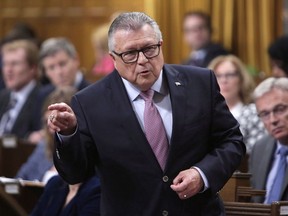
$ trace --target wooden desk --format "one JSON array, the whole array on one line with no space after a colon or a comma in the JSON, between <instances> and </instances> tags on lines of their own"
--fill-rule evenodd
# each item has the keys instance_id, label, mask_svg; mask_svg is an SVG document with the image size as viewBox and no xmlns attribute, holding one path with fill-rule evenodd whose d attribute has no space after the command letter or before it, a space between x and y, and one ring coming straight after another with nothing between
<instances>
[{"instance_id":1,"label":"wooden desk","mask_svg":"<svg viewBox=\"0 0 288 216\"><path fill-rule=\"evenodd\" d=\"M238 186L242 186L249 187L250 185L250 180L251 174L249 173L234 173L232 176L220 192L220 196L222 197L223 201L228 202L235 202L236 200L236 194L237 188Z\"/></svg>"},{"instance_id":2,"label":"wooden desk","mask_svg":"<svg viewBox=\"0 0 288 216\"><path fill-rule=\"evenodd\" d=\"M11 178L15 177L16 174L19 169L23 163L25 163L28 158L33 151L35 147L35 145L29 143L23 140L20 140L12 136L8 137L4 138L4 137L0 138L0 176L3 176Z\"/></svg>"},{"instance_id":3,"label":"wooden desk","mask_svg":"<svg viewBox=\"0 0 288 216\"><path fill-rule=\"evenodd\" d=\"M24 180L11 179L11 181L1 181L2 178L0 178L0 189L5 192L6 195L14 202L16 206L20 206L24 211L27 214L31 213L31 212L38 201L43 192L44 188L44 184L40 182L22 181ZM1 210L0 208L0 212L2 212Z\"/></svg>"},{"instance_id":4,"label":"wooden desk","mask_svg":"<svg viewBox=\"0 0 288 216\"><path fill-rule=\"evenodd\" d=\"M288 216L288 201L276 201L271 204L254 203L234 202L224 202L225 211L227 216Z\"/></svg>"}]
</instances>

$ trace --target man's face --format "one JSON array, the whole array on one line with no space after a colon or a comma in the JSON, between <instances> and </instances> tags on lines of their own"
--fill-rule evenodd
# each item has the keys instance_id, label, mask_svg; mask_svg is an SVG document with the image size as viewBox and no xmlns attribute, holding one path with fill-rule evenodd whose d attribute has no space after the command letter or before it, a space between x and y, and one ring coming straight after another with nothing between
<instances>
[{"instance_id":1,"label":"man's face","mask_svg":"<svg viewBox=\"0 0 288 216\"><path fill-rule=\"evenodd\" d=\"M47 76L50 80L54 86L58 87L65 86L72 86L74 85L75 79L79 66L79 62L78 58L74 58L70 56L64 51L59 51L54 54L50 56L45 57L42 62L45 72Z\"/></svg>"},{"instance_id":2,"label":"man's face","mask_svg":"<svg viewBox=\"0 0 288 216\"><path fill-rule=\"evenodd\" d=\"M164 60L161 45L159 48L160 50L159 55L151 59L147 59L142 52L139 53L138 60L133 63L124 63L121 58L113 53L110 54L114 60L114 64L120 75L138 88L143 91L148 90L154 83L158 78L161 70L164 64ZM145 25L140 29L136 31L129 30L131 31L120 30L114 33L114 45L115 43L114 51L117 53L121 53L146 48L152 45L159 44L154 31L150 25ZM162 44L162 41L159 42Z\"/></svg>"},{"instance_id":3,"label":"man's face","mask_svg":"<svg viewBox=\"0 0 288 216\"><path fill-rule=\"evenodd\" d=\"M273 137L279 141L284 144L288 144L288 92L275 88L270 91L264 94L264 95L255 101L258 113L264 124L267 130Z\"/></svg>"},{"instance_id":4,"label":"man's face","mask_svg":"<svg viewBox=\"0 0 288 216\"><path fill-rule=\"evenodd\" d=\"M205 20L198 16L189 16L185 18L183 25L184 35L184 39L185 41L189 46L192 50L198 50L202 48L210 42L210 32L206 25Z\"/></svg>"},{"instance_id":5,"label":"man's face","mask_svg":"<svg viewBox=\"0 0 288 216\"><path fill-rule=\"evenodd\" d=\"M35 78L36 74L36 66L31 66L28 64L25 50L23 48L19 48L14 50L9 50L3 51L2 55L3 67L3 76L6 87L11 90L15 91L19 91L33 79Z\"/></svg>"}]
</instances>

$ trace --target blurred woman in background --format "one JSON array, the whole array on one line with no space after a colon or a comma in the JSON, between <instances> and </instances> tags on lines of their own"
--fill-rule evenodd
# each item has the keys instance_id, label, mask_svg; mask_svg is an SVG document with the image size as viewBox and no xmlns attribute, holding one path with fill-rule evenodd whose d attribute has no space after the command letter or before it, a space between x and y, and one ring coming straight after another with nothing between
<instances>
[{"instance_id":1,"label":"blurred woman in background","mask_svg":"<svg viewBox=\"0 0 288 216\"><path fill-rule=\"evenodd\" d=\"M252 148L256 141L264 135L266 131L262 122L258 117L256 108L252 100L251 95L254 88L254 83L253 79L247 70L245 66L239 58L233 55L227 55L225 56L220 56L211 61L208 68L214 71L219 85L221 93L224 97L229 108L229 109L233 115L239 122L241 131L243 134L247 150L247 154L250 154Z\"/></svg>"}]
</instances>

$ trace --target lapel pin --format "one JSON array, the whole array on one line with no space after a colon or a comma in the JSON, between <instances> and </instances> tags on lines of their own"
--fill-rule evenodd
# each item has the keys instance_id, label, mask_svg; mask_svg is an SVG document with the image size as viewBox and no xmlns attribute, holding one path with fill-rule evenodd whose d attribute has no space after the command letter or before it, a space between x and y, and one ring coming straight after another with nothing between
<instances>
[{"instance_id":1,"label":"lapel pin","mask_svg":"<svg viewBox=\"0 0 288 216\"><path fill-rule=\"evenodd\" d=\"M175 82L176 87L177 86L181 86L181 83L179 82Z\"/></svg>"}]
</instances>

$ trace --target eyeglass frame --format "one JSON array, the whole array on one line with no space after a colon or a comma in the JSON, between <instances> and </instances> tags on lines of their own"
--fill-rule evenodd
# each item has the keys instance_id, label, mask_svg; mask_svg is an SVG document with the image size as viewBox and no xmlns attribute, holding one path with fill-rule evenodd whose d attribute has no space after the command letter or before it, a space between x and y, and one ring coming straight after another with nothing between
<instances>
[{"instance_id":1,"label":"eyeglass frame","mask_svg":"<svg viewBox=\"0 0 288 216\"><path fill-rule=\"evenodd\" d=\"M257 114L260 119L264 122L267 122L270 118L272 112L273 116L279 117L285 113L286 111L287 113L288 104L279 104L274 107L273 108L272 110L268 111L263 111ZM279 107L282 107L280 110Z\"/></svg>"},{"instance_id":2,"label":"eyeglass frame","mask_svg":"<svg viewBox=\"0 0 288 216\"><path fill-rule=\"evenodd\" d=\"M156 44L150 45L145 47L141 49L135 50L126 51L121 53L118 53L113 50L112 52L119 57L120 57L125 64L131 64L137 62L139 58L139 53L142 52L146 59L151 59L157 57L160 53L160 46L162 46L162 42L160 41ZM145 54L145 49L146 51L149 47L150 48L154 46L156 46L158 50L158 52L155 56L149 57L148 58ZM137 54L135 60L131 61L128 62L123 59L123 55L126 54L130 53L132 52L137 52Z\"/></svg>"},{"instance_id":3,"label":"eyeglass frame","mask_svg":"<svg viewBox=\"0 0 288 216\"><path fill-rule=\"evenodd\" d=\"M232 80L232 79L237 77L238 75L239 77L239 72L237 71L233 71L235 72L230 72L222 74L219 74L215 73L215 75L218 80L224 78L226 80Z\"/></svg>"}]
</instances>

